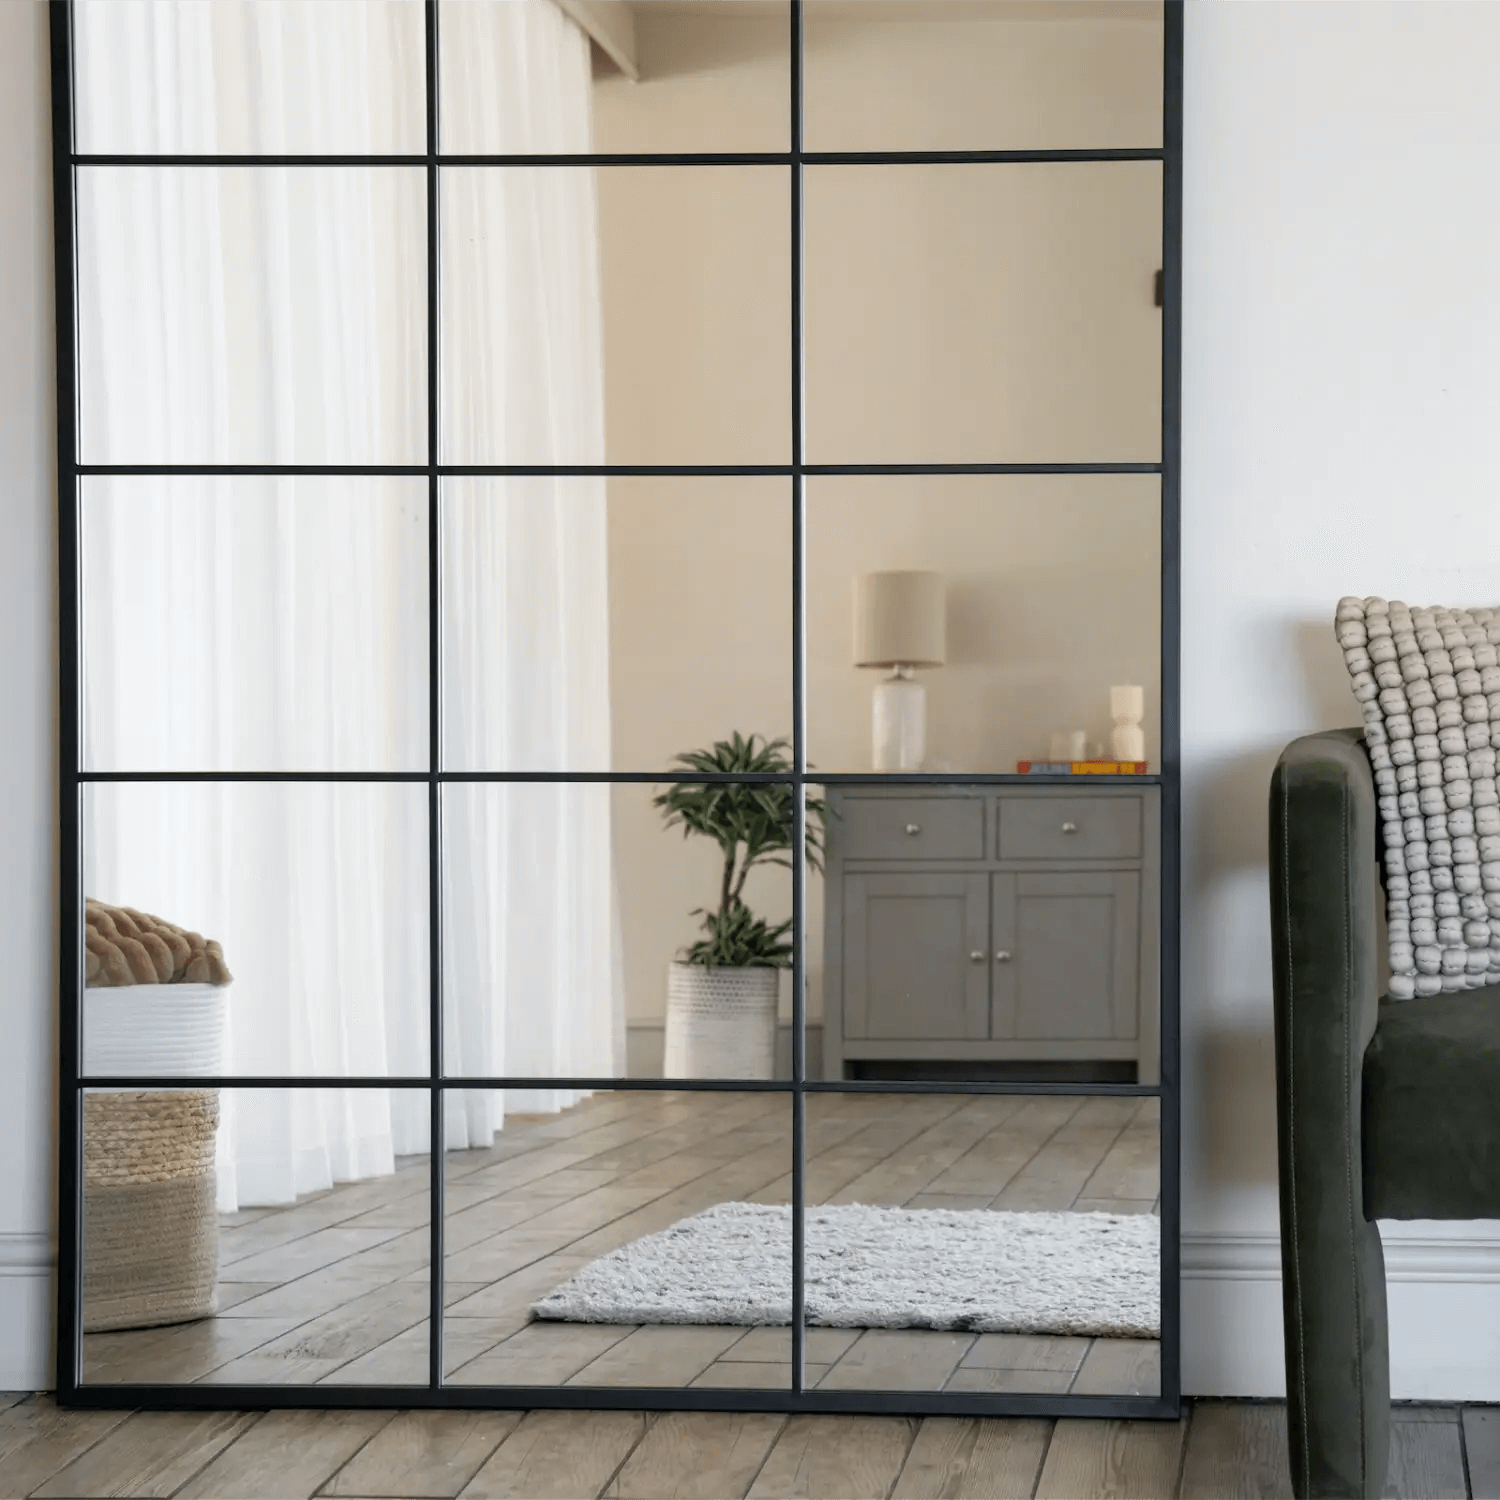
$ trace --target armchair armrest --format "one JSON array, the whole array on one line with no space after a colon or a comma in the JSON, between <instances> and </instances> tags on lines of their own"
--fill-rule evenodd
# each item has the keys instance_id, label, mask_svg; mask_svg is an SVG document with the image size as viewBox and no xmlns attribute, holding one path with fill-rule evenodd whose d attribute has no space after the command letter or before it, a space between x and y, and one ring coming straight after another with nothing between
<instances>
[{"instance_id":1,"label":"armchair armrest","mask_svg":"<svg viewBox=\"0 0 1500 1500\"><path fill-rule=\"evenodd\" d=\"M1287 746L1271 779L1270 866L1284 1312L1292 1476L1297 1496L1380 1496L1384 1488L1389 1445L1389 1375L1384 1269L1378 1230L1365 1217L1362 1183L1361 1085L1364 1053L1375 1031L1383 966L1377 948L1377 805L1372 770L1358 729L1308 735Z\"/></svg>"}]
</instances>

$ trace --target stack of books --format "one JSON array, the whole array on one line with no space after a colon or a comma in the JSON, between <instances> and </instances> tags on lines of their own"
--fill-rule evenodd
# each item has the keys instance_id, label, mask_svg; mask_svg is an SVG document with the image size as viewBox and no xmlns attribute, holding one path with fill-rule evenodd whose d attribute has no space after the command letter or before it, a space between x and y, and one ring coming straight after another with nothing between
<instances>
[{"instance_id":1,"label":"stack of books","mask_svg":"<svg viewBox=\"0 0 1500 1500\"><path fill-rule=\"evenodd\" d=\"M1059 775L1143 775L1148 773L1148 764L1144 762L1105 760L1074 761L1020 761L1017 766L1018 774Z\"/></svg>"}]
</instances>

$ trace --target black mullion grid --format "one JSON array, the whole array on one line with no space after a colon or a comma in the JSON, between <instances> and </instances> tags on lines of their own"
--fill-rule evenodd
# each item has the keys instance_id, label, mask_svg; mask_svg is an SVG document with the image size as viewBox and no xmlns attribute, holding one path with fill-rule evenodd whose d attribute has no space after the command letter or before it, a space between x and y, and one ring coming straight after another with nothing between
<instances>
[{"instance_id":1,"label":"black mullion grid","mask_svg":"<svg viewBox=\"0 0 1500 1500\"><path fill-rule=\"evenodd\" d=\"M81 861L80 710L80 585L75 238L76 183L71 158L74 140L71 10L64 0L53 0L49 13L51 62L58 471L60 944L59 949L59 1157L57 1352L56 1376L59 1399L68 1400L80 1387L83 1277L81 1148L83 1095L80 1089L84 910Z\"/></svg>"},{"instance_id":2,"label":"black mullion grid","mask_svg":"<svg viewBox=\"0 0 1500 1500\"><path fill-rule=\"evenodd\" d=\"M437 0L424 0L425 117L427 159L425 163L427 279L427 506L429 677L428 686L429 738L428 795L429 1000L429 1097L429 1387L436 1391L443 1383L445 1236L445 1093L434 1084L444 1068L443 918L442 905L442 798L440 777L442 749L441 678L441 483L437 469L440 452L440 319L439 110L439 14Z\"/></svg>"},{"instance_id":3,"label":"black mullion grid","mask_svg":"<svg viewBox=\"0 0 1500 1500\"><path fill-rule=\"evenodd\" d=\"M1161 1248L1161 1400L1174 1415L1181 1404L1180 1229L1180 1144L1181 1110L1180 1045L1180 920L1181 764L1180 760L1181 396L1183 0L1168 0L1164 12L1162 241L1163 261L1161 447L1160 735L1162 770L1159 889L1160 915L1159 1023Z\"/></svg>"},{"instance_id":4,"label":"black mullion grid","mask_svg":"<svg viewBox=\"0 0 1500 1500\"><path fill-rule=\"evenodd\" d=\"M669 465L320 465L220 464L80 464L75 467L80 476L257 477L426 477L435 470L440 477L770 477L984 475L1162 475L1161 463L981 463L722 465L673 466Z\"/></svg>"},{"instance_id":5,"label":"black mullion grid","mask_svg":"<svg viewBox=\"0 0 1500 1500\"><path fill-rule=\"evenodd\" d=\"M161 1408L323 1405L515 1406L600 1407L1152 1417L1177 1414L1180 1392L1177 1288L1179 1193L1175 1172L1179 1140L1178 1013L1178 665L1182 0L1166 0L1164 147L1143 150L811 153L800 150L801 0L790 0L793 53L792 148L789 153L446 157L437 150L437 0L426 0L428 137L425 155L244 157L83 155L72 151L72 53L69 0L52 0L54 199L57 211L58 349L59 424L63 846L62 1188L60 1221L59 1395L80 1406ZM791 1081L443 1077L441 1048L440 786L444 781L631 782L743 780L790 783L794 788L794 838L804 838L807 784L1077 784L1077 778L933 774L808 773L805 758L804 481L809 475L1056 475L1153 474L1162 475L1162 775L1097 779L1091 784L1157 786L1162 790L1161 1084L1157 1085L931 1080L820 1081L805 1077L805 869L794 860L794 910L800 929L794 957L794 1069ZM805 464L802 451L800 178L806 165L1154 161L1164 163L1163 259L1165 276L1161 463ZM802 1389L801 1227L805 1145L804 1096L810 1093L886 1093L1108 1095L1162 1098L1163 1384L1159 1397L993 1396L919 1392L809 1392ZM789 465L658 466L444 465L438 462L438 169L444 166L762 165L790 167L793 186L793 462ZM791 477L794 487L794 768L790 774L741 777L671 773L446 773L439 770L439 480L449 475L758 475ZM73 230L74 170L88 166L421 166L428 174L429 453L424 466L82 465L78 462ZM550 1088L666 1092L786 1092L793 1102L794 1190L793 1388L790 1393L536 1388L449 1388L442 1385L442 1100L452 1088ZM77 1151L83 1086L428 1089L432 1100L432 1301L428 1385L331 1389L302 1387L81 1386L81 1176ZM430 757L426 773L210 772L84 773L79 765L77 480L91 475L424 476L429 484ZM425 1076L351 1077L80 1078L78 1036L82 944L79 798L84 782L128 781L421 781L429 784L431 972L429 1073ZM70 898L75 940L67 938Z\"/></svg>"},{"instance_id":6,"label":"black mullion grid","mask_svg":"<svg viewBox=\"0 0 1500 1500\"><path fill-rule=\"evenodd\" d=\"M500 154L389 154L368 156L314 153L258 156L197 153L160 154L73 154L70 159L76 167L309 167L425 167L434 162L440 167L737 166L846 165L1055 164L1162 161L1165 153L1158 147L1064 150L991 150L824 152Z\"/></svg>"},{"instance_id":7,"label":"black mullion grid","mask_svg":"<svg viewBox=\"0 0 1500 1500\"><path fill-rule=\"evenodd\" d=\"M804 288L802 120L802 0L792 0L789 6L790 214L790 388L792 566L792 692L793 696L792 887L793 952L792 975L792 1070L791 1337L790 1360L791 1391L795 1397L805 1390L806 1130L805 985L807 966L806 896L806 518L804 465L805 373L803 366L803 294Z\"/></svg>"},{"instance_id":8,"label":"black mullion grid","mask_svg":"<svg viewBox=\"0 0 1500 1500\"><path fill-rule=\"evenodd\" d=\"M812 1390L796 1393L781 1389L710 1389L690 1387L516 1386L446 1385L438 1391L426 1385L181 1385L94 1383L77 1387L67 1405L86 1409L243 1411L307 1408L521 1410L533 1409L755 1412L803 1414L998 1416L1127 1420L1172 1417L1158 1398L1144 1396L992 1395L961 1392Z\"/></svg>"},{"instance_id":9,"label":"black mullion grid","mask_svg":"<svg viewBox=\"0 0 1500 1500\"><path fill-rule=\"evenodd\" d=\"M970 1079L804 1081L709 1078L653 1078L514 1075L449 1075L438 1079L429 1074L358 1075L131 1075L80 1075L81 1089L130 1088L161 1090L224 1088L251 1090L412 1090L430 1087L446 1091L567 1090L598 1092L707 1092L927 1094L1153 1097L1161 1092L1158 1084Z\"/></svg>"}]
</instances>

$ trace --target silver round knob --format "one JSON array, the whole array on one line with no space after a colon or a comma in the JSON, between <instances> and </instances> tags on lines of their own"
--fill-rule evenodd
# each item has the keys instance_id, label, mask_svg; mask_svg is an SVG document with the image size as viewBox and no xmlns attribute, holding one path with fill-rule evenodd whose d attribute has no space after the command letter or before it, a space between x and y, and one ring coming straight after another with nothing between
<instances>
[{"instance_id":1,"label":"silver round knob","mask_svg":"<svg viewBox=\"0 0 1500 1500\"><path fill-rule=\"evenodd\" d=\"M1011 961L1012 955L1010 951L1006 950L998 950L995 954L995 961L999 963L1005 963Z\"/></svg>"},{"instance_id":2,"label":"silver round knob","mask_svg":"<svg viewBox=\"0 0 1500 1500\"><path fill-rule=\"evenodd\" d=\"M1061 824L1061 831L1065 834L1075 834L1078 830L1078 825L1070 820Z\"/></svg>"},{"instance_id":3,"label":"silver round knob","mask_svg":"<svg viewBox=\"0 0 1500 1500\"><path fill-rule=\"evenodd\" d=\"M920 834L921 830L920 825L916 823L907 823L904 830L907 836L916 836Z\"/></svg>"},{"instance_id":4,"label":"silver round knob","mask_svg":"<svg viewBox=\"0 0 1500 1500\"><path fill-rule=\"evenodd\" d=\"M970 951L970 962L978 964L984 962L985 956L983 951L978 950Z\"/></svg>"}]
</instances>

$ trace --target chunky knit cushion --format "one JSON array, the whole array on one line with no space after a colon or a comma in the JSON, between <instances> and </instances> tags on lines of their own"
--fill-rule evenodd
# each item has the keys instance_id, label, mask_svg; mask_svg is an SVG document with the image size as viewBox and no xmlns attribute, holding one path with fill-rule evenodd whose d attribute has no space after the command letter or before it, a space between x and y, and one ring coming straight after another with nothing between
<instances>
[{"instance_id":1,"label":"chunky knit cushion","mask_svg":"<svg viewBox=\"0 0 1500 1500\"><path fill-rule=\"evenodd\" d=\"M1398 601L1349 598L1339 601L1335 627L1363 712L1379 802L1387 896L1392 998L1403 999L1500 983L1500 800L1496 787L1496 753L1500 737L1500 610L1413 609Z\"/></svg>"}]
</instances>

